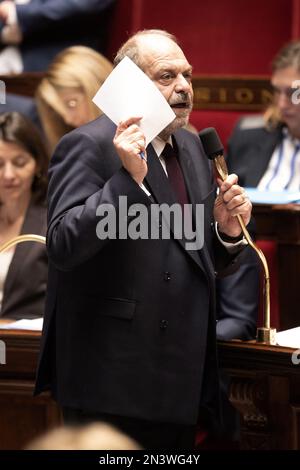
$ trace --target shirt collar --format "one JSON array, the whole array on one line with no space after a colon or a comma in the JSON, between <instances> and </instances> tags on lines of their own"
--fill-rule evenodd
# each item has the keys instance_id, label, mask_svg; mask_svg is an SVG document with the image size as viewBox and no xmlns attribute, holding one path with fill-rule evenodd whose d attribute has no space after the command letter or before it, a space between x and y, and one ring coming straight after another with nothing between
<instances>
[{"instance_id":1,"label":"shirt collar","mask_svg":"<svg viewBox=\"0 0 300 470\"><path fill-rule=\"evenodd\" d=\"M284 138L285 138L291 142L295 147L300 145L300 141L299 139L292 136L287 127L283 127L282 131Z\"/></svg>"},{"instance_id":2,"label":"shirt collar","mask_svg":"<svg viewBox=\"0 0 300 470\"><path fill-rule=\"evenodd\" d=\"M166 141L157 136L157 137L153 139L151 143L157 155L160 157L163 150L167 142L168 143L173 147L171 135L167 141Z\"/></svg>"}]
</instances>

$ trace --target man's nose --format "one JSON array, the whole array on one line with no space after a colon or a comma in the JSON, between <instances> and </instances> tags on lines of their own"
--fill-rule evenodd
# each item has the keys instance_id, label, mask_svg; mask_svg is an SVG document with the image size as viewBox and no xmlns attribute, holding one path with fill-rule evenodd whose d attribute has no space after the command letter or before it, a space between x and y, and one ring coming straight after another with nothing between
<instances>
[{"instance_id":1,"label":"man's nose","mask_svg":"<svg viewBox=\"0 0 300 470\"><path fill-rule=\"evenodd\" d=\"M190 90L191 85L189 81L181 74L179 74L176 78L175 90L177 93L182 92L189 92Z\"/></svg>"},{"instance_id":2,"label":"man's nose","mask_svg":"<svg viewBox=\"0 0 300 470\"><path fill-rule=\"evenodd\" d=\"M292 105L292 101L290 96L289 96L285 93L284 92L280 92L277 98L277 105L279 108L280 109L285 109L290 106Z\"/></svg>"}]
</instances>

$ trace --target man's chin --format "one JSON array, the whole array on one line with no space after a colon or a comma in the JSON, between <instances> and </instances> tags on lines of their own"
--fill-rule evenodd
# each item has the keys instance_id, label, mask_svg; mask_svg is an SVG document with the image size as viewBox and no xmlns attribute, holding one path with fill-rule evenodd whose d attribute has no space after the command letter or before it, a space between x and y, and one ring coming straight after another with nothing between
<instances>
[{"instance_id":1,"label":"man's chin","mask_svg":"<svg viewBox=\"0 0 300 470\"><path fill-rule=\"evenodd\" d=\"M166 140L178 129L184 127L188 124L189 120L189 114L186 116L180 116L182 117L176 116L176 117L159 135L162 139Z\"/></svg>"}]
</instances>

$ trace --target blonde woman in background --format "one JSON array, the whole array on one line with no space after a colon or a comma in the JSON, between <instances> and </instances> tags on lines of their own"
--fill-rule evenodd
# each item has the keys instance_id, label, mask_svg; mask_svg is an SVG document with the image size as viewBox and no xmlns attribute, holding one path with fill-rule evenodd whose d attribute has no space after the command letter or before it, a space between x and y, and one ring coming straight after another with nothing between
<instances>
[{"instance_id":1,"label":"blonde woman in background","mask_svg":"<svg viewBox=\"0 0 300 470\"><path fill-rule=\"evenodd\" d=\"M113 66L106 58L92 49L82 46L74 46L64 50L57 55L49 67L36 92L36 100L39 115L48 145L51 152L62 136L69 131L86 123L101 115L101 111L93 104L92 99L95 94L112 70Z\"/></svg>"}]
</instances>

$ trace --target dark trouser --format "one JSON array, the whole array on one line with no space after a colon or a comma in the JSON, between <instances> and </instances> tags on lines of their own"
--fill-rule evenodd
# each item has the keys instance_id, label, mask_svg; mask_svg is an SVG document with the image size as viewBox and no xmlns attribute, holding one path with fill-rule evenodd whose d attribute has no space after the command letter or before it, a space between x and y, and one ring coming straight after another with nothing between
<instances>
[{"instance_id":1,"label":"dark trouser","mask_svg":"<svg viewBox=\"0 0 300 470\"><path fill-rule=\"evenodd\" d=\"M101 413L93 413L67 407L63 407L63 414L65 425L82 425L97 421L106 422L116 427L126 434L134 439L145 449L195 449L196 426L181 425L179 424L153 422L145 420Z\"/></svg>"}]
</instances>

